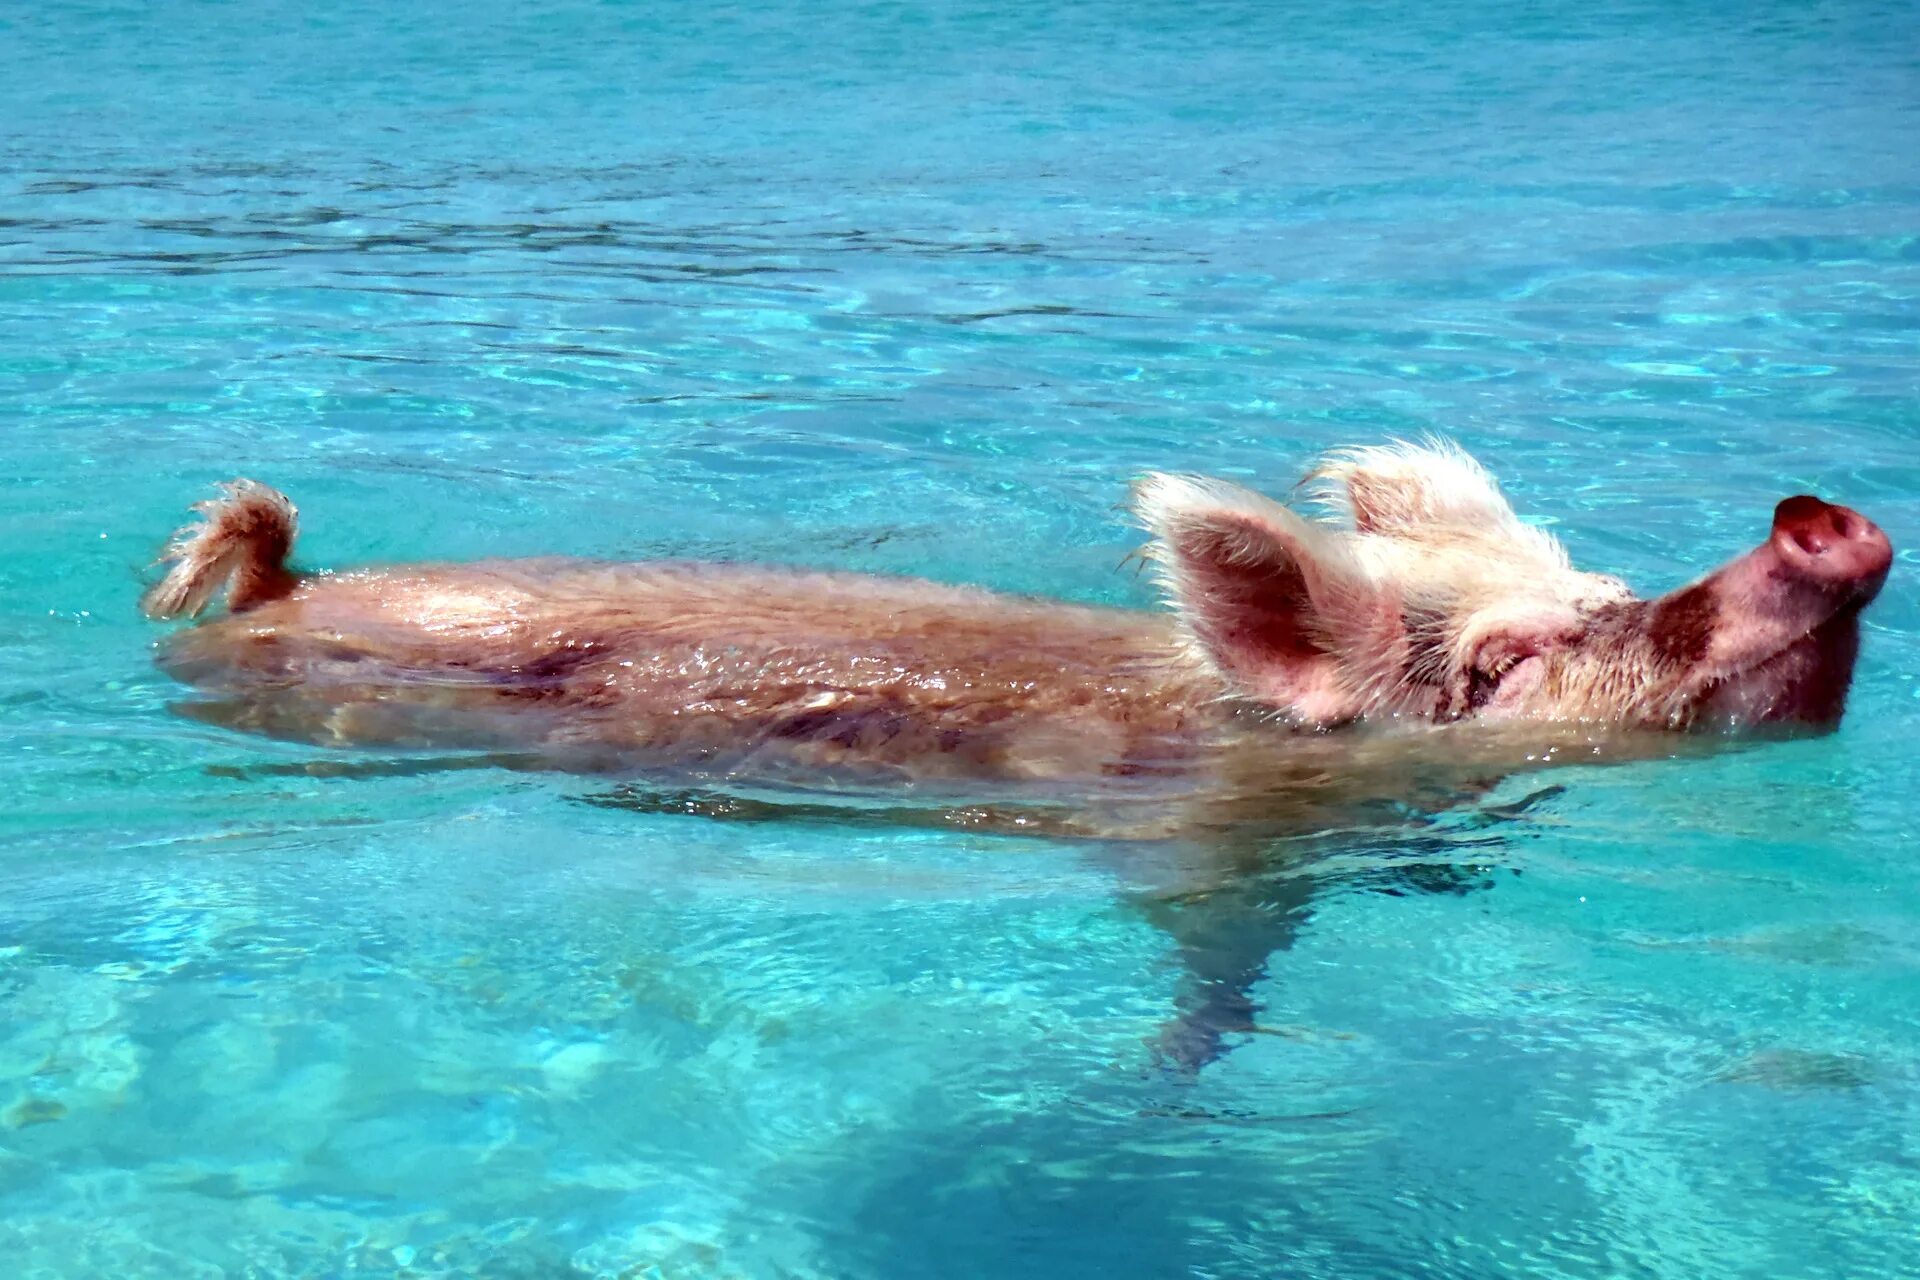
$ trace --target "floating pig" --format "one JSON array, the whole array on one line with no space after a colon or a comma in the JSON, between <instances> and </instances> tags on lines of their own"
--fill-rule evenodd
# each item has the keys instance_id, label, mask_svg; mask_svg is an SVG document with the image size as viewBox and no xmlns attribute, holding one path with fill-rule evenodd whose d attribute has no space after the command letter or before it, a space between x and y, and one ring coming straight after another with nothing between
<instances>
[{"instance_id":1,"label":"floating pig","mask_svg":"<svg viewBox=\"0 0 1920 1280\"><path fill-rule=\"evenodd\" d=\"M1695 583L1656 600L1638 600L1619 579L1575 570L1553 537L1518 520L1487 473L1455 447L1435 444L1354 449L1327 458L1310 477L1333 519L1314 519L1221 481L1156 474L1135 487L1135 507L1168 607L1158 612L1097 609L905 579L675 562L621 564L545 559L304 574L289 568L295 508L272 488L236 480L165 551L171 567L143 602L153 617L197 616L224 589L228 615L169 637L161 662L202 693L186 710L218 723L334 746L452 749L525 766L753 779L925 781L933 803L881 812L882 820L1101 837L1121 860L1166 842L1196 855L1141 904L1172 941L1182 974L1154 1056L1181 1074L1197 1071L1255 1025L1257 984L1328 886L1381 875L1388 890L1462 891L1478 881L1404 826L1406 812L1445 808L1505 775L1612 745L1612 758L1670 750L1672 732L1831 727L1841 717L1857 651L1859 614L1880 589L1892 559L1886 535L1859 514L1806 496L1781 501L1762 545ZM595 802L733 817L866 819L870 808L666 790L631 783ZM1358 857L1358 874L1318 865L1297 834L1364 831L1378 819L1390 851ZM1049 803L978 802L964 787L1035 782ZM1422 733L1331 732L1366 720L1449 727ZM942 802L940 782L961 786L964 803Z\"/></svg>"},{"instance_id":2,"label":"floating pig","mask_svg":"<svg viewBox=\"0 0 1920 1280\"><path fill-rule=\"evenodd\" d=\"M910 579L680 562L616 563L544 559L304 573L289 567L296 510L281 493L247 480L233 481L166 550L167 573L143 600L152 617L197 616L224 589L227 615L169 638L162 664L210 696L202 713L233 726L335 746L431 747L522 752L555 767L593 769L675 763L738 771L797 768L911 779L1056 780L1150 774L1365 721L1565 723L1663 730L1743 730L1774 723L1830 728L1841 716L1857 653L1859 613L1877 594L1892 562L1888 537L1863 515L1804 495L1782 501L1760 546L1687 587L1644 601L1614 577L1575 570L1558 541L1517 517L1487 472L1457 448L1438 442L1353 449L1329 456L1309 477L1334 519L1310 518L1250 491L1215 480L1154 474L1135 486L1134 505L1167 606L1162 612L1093 608Z\"/></svg>"}]
</instances>

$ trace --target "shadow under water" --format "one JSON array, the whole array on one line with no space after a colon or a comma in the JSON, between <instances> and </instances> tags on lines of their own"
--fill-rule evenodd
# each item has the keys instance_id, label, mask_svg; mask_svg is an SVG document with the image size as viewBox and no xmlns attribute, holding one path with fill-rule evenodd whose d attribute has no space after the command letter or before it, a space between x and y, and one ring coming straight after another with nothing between
<instances>
[{"instance_id":1,"label":"shadow under water","mask_svg":"<svg viewBox=\"0 0 1920 1280\"><path fill-rule=\"evenodd\" d=\"M1268 806L1261 821L1249 812L1238 825L1222 821L1142 837L1086 836L1086 812L1050 810L1037 804L840 802L631 781L570 798L578 803L636 813L695 815L726 822L820 824L840 829L931 828L1014 836L1080 837L1084 854L1128 884L1127 901L1170 939L1180 971L1172 1014L1148 1047L1156 1068L1186 1078L1222 1056L1240 1038L1264 1033L1253 992L1266 975L1272 956L1290 949L1312 918L1316 902L1334 893L1467 894L1492 886L1511 831L1566 790L1551 783L1501 803L1485 798L1492 781L1475 778L1448 792L1436 786L1418 795L1351 803L1337 811L1325 804Z\"/></svg>"},{"instance_id":2,"label":"shadow under water","mask_svg":"<svg viewBox=\"0 0 1920 1280\"><path fill-rule=\"evenodd\" d=\"M1316 903L1335 893L1466 894L1491 886L1511 835L1565 789L1551 783L1496 802L1493 789L1507 779L1566 763L1609 764L1726 749L1729 739L1534 726L1519 730L1474 726L1282 736L1164 775L1080 784L1009 784L971 791L820 775L743 776L736 770L599 768L602 785L567 796L570 803L637 814L696 816L719 822L817 825L843 830L921 829L1068 840L1126 885L1130 903L1169 938L1181 969L1172 1014L1149 1047L1156 1066L1178 1077L1189 1077L1261 1027L1254 992L1274 954L1290 949L1312 917ZM378 777L479 769L581 773L580 763L534 752L364 756L215 768L223 777Z\"/></svg>"}]
</instances>

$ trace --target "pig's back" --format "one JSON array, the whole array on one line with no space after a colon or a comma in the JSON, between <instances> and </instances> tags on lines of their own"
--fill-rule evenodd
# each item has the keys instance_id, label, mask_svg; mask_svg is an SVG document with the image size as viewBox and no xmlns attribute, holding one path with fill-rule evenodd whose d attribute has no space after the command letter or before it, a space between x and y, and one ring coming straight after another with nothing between
<instances>
[{"instance_id":1,"label":"pig's back","mask_svg":"<svg viewBox=\"0 0 1920 1280\"><path fill-rule=\"evenodd\" d=\"M1046 602L909 579L670 562L622 564L543 560L369 570L308 578L287 598L178 634L164 660L176 676L216 693L213 719L320 742L606 752L614 763L624 757L868 765L920 776L1046 776L1124 771L1165 758L1212 723L1209 686L1175 660L1171 625L1159 615Z\"/></svg>"}]
</instances>

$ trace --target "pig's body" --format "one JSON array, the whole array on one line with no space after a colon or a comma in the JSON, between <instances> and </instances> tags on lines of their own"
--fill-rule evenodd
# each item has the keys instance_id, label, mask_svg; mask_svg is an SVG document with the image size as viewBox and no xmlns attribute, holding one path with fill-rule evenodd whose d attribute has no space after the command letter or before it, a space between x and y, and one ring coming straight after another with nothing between
<instances>
[{"instance_id":1,"label":"pig's body","mask_svg":"<svg viewBox=\"0 0 1920 1280\"><path fill-rule=\"evenodd\" d=\"M532 752L564 767L685 762L740 769L830 768L901 777L1025 780L1150 775L1226 754L1260 755L1259 741L1366 720L1590 724L1664 730L1790 722L1826 728L1839 719L1854 666L1859 613L1878 591L1892 559L1885 534L1859 514L1803 495L1780 503L1763 544L1694 584L1655 600L1637 599L1620 580L1575 569L1555 539L1517 518L1489 476L1456 448L1440 444L1352 450L1322 463L1319 497L1347 514L1345 523L1314 520L1241 488L1199 478L1153 475L1136 487L1135 505L1169 609L1161 614L1088 608L913 580L678 563L616 565L544 560L300 575L288 567L296 512L280 493L238 481L168 548L172 568L145 600L154 616L196 615L224 588L230 616L175 637L164 658L171 671L215 696L202 713L240 727L336 745L449 746Z\"/></svg>"},{"instance_id":2,"label":"pig's body","mask_svg":"<svg viewBox=\"0 0 1920 1280\"><path fill-rule=\"evenodd\" d=\"M326 744L516 750L589 766L667 762L866 772L910 778L1039 780L1127 775L1176 767L1221 738L1236 718L1218 683L1181 659L1171 620L1158 614L1037 601L918 580L667 562L634 564L533 560L456 566L416 566L301 578L287 594L174 636L162 657L167 670L217 696L215 716L238 726Z\"/></svg>"}]
</instances>

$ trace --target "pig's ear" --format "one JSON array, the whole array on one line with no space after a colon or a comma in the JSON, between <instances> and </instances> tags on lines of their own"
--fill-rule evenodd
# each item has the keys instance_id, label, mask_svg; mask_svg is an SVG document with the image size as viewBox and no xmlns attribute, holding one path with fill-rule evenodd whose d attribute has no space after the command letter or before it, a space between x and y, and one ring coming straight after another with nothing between
<instances>
[{"instance_id":1,"label":"pig's ear","mask_svg":"<svg viewBox=\"0 0 1920 1280\"><path fill-rule=\"evenodd\" d=\"M1320 483L1321 495L1330 505L1348 510L1358 531L1414 538L1426 531L1448 528L1474 528L1493 533L1520 524L1493 478L1471 457L1452 443L1431 437L1420 444L1400 442L1385 446L1353 448L1329 455L1307 478Z\"/></svg>"},{"instance_id":2,"label":"pig's ear","mask_svg":"<svg viewBox=\"0 0 1920 1280\"><path fill-rule=\"evenodd\" d=\"M1135 485L1135 511L1154 539L1149 551L1192 653L1237 693L1279 709L1307 724L1333 724L1359 715L1362 700L1348 676L1343 656L1382 643L1381 627L1398 628L1398 610L1382 611L1380 597L1338 542L1339 535L1253 493L1218 481L1154 474Z\"/></svg>"}]
</instances>

